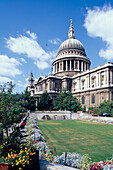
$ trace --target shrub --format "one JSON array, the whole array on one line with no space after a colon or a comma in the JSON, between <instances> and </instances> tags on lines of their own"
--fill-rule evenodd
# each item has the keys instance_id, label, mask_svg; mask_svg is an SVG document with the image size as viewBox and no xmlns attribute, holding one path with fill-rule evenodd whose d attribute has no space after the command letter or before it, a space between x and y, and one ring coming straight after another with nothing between
<instances>
[{"instance_id":1,"label":"shrub","mask_svg":"<svg viewBox=\"0 0 113 170\"><path fill-rule=\"evenodd\" d=\"M78 168L80 168L82 170L86 170L90 169L93 164L90 157L86 154L85 154L83 159L78 166Z\"/></svg>"}]
</instances>

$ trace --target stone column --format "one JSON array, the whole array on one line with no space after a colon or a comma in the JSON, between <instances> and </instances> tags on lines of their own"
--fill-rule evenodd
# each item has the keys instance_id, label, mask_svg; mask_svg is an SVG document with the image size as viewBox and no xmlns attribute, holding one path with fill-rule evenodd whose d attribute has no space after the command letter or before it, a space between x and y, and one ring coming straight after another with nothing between
<instances>
[{"instance_id":1,"label":"stone column","mask_svg":"<svg viewBox=\"0 0 113 170\"><path fill-rule=\"evenodd\" d=\"M104 78L103 85L105 86L106 83L105 72L104 70Z\"/></svg>"},{"instance_id":2,"label":"stone column","mask_svg":"<svg viewBox=\"0 0 113 170\"><path fill-rule=\"evenodd\" d=\"M111 86L113 82L112 81L112 70L110 70L110 84Z\"/></svg>"},{"instance_id":3,"label":"stone column","mask_svg":"<svg viewBox=\"0 0 113 170\"><path fill-rule=\"evenodd\" d=\"M50 91L50 81L48 81L48 91Z\"/></svg>"},{"instance_id":4,"label":"stone column","mask_svg":"<svg viewBox=\"0 0 113 170\"><path fill-rule=\"evenodd\" d=\"M67 81L65 79L64 83L64 87L67 91Z\"/></svg>"},{"instance_id":5,"label":"stone column","mask_svg":"<svg viewBox=\"0 0 113 170\"><path fill-rule=\"evenodd\" d=\"M55 74L56 72L56 62L55 64Z\"/></svg>"},{"instance_id":6,"label":"stone column","mask_svg":"<svg viewBox=\"0 0 113 170\"><path fill-rule=\"evenodd\" d=\"M96 75L95 84L96 82L96 87L98 87L98 72Z\"/></svg>"},{"instance_id":7,"label":"stone column","mask_svg":"<svg viewBox=\"0 0 113 170\"><path fill-rule=\"evenodd\" d=\"M84 62L84 71L86 71L86 62Z\"/></svg>"},{"instance_id":8,"label":"stone column","mask_svg":"<svg viewBox=\"0 0 113 170\"><path fill-rule=\"evenodd\" d=\"M99 81L99 77L98 76L99 76L97 72L97 87L98 87Z\"/></svg>"},{"instance_id":9,"label":"stone column","mask_svg":"<svg viewBox=\"0 0 113 170\"><path fill-rule=\"evenodd\" d=\"M53 91L54 87L54 82L52 80L51 84L51 88Z\"/></svg>"},{"instance_id":10,"label":"stone column","mask_svg":"<svg viewBox=\"0 0 113 170\"><path fill-rule=\"evenodd\" d=\"M83 62L81 60L81 71L83 71Z\"/></svg>"},{"instance_id":11,"label":"stone column","mask_svg":"<svg viewBox=\"0 0 113 170\"><path fill-rule=\"evenodd\" d=\"M107 87L109 84L109 71L107 69L107 75L106 73L107 79Z\"/></svg>"},{"instance_id":12,"label":"stone column","mask_svg":"<svg viewBox=\"0 0 113 170\"><path fill-rule=\"evenodd\" d=\"M60 70L60 62L58 62L59 68L59 72Z\"/></svg>"},{"instance_id":13,"label":"stone column","mask_svg":"<svg viewBox=\"0 0 113 170\"><path fill-rule=\"evenodd\" d=\"M70 72L72 69L72 60L70 60Z\"/></svg>"},{"instance_id":14,"label":"stone column","mask_svg":"<svg viewBox=\"0 0 113 170\"><path fill-rule=\"evenodd\" d=\"M79 69L79 59L78 61L78 71Z\"/></svg>"},{"instance_id":15,"label":"stone column","mask_svg":"<svg viewBox=\"0 0 113 170\"><path fill-rule=\"evenodd\" d=\"M56 64L57 71L58 73L58 61Z\"/></svg>"},{"instance_id":16,"label":"stone column","mask_svg":"<svg viewBox=\"0 0 113 170\"><path fill-rule=\"evenodd\" d=\"M64 65L63 64L64 62L62 60L62 71L64 71Z\"/></svg>"},{"instance_id":17,"label":"stone column","mask_svg":"<svg viewBox=\"0 0 113 170\"><path fill-rule=\"evenodd\" d=\"M74 62L74 71L76 69L75 66L75 59Z\"/></svg>"},{"instance_id":18,"label":"stone column","mask_svg":"<svg viewBox=\"0 0 113 170\"><path fill-rule=\"evenodd\" d=\"M87 61L86 63L86 71L87 69Z\"/></svg>"},{"instance_id":19,"label":"stone column","mask_svg":"<svg viewBox=\"0 0 113 170\"><path fill-rule=\"evenodd\" d=\"M58 71L58 67L56 62L56 74Z\"/></svg>"},{"instance_id":20,"label":"stone column","mask_svg":"<svg viewBox=\"0 0 113 170\"><path fill-rule=\"evenodd\" d=\"M67 70L67 59L66 61L66 72Z\"/></svg>"}]
</instances>

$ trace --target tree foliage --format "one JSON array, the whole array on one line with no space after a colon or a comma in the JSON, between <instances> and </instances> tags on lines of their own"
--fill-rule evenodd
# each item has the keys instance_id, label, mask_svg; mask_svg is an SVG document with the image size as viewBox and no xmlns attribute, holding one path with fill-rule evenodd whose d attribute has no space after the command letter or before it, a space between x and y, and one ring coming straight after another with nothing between
<instances>
[{"instance_id":1,"label":"tree foliage","mask_svg":"<svg viewBox=\"0 0 113 170\"><path fill-rule=\"evenodd\" d=\"M110 101L103 100L105 101L101 103L100 104L98 107L91 107L87 110L94 111L94 113L99 114L97 115L103 116L103 113L107 113L107 116L113 116L113 101L110 102Z\"/></svg>"},{"instance_id":2,"label":"tree foliage","mask_svg":"<svg viewBox=\"0 0 113 170\"><path fill-rule=\"evenodd\" d=\"M65 91L63 92L57 97L55 102L54 105L54 109L57 110L67 110L75 112L82 109L81 106L76 97L73 97L72 93L68 91L68 92Z\"/></svg>"},{"instance_id":3,"label":"tree foliage","mask_svg":"<svg viewBox=\"0 0 113 170\"><path fill-rule=\"evenodd\" d=\"M47 92L48 91L44 92L41 96L40 100L38 102L37 109L42 111L43 110L47 110L45 111L50 110L53 108L53 100L52 100Z\"/></svg>"},{"instance_id":4,"label":"tree foliage","mask_svg":"<svg viewBox=\"0 0 113 170\"><path fill-rule=\"evenodd\" d=\"M14 99L12 100L17 102L21 100L21 101L25 101L23 106L22 102L21 105L27 110L35 110L36 108L36 99L32 96L30 96L30 92L27 91L27 88L25 91L20 94L19 93L13 94L12 93L13 98Z\"/></svg>"},{"instance_id":5,"label":"tree foliage","mask_svg":"<svg viewBox=\"0 0 113 170\"><path fill-rule=\"evenodd\" d=\"M98 114L103 115L103 113L107 113L111 116L113 116L113 100L112 102L108 101L105 100L104 102L100 103L100 105L97 109L97 113L100 113Z\"/></svg>"},{"instance_id":6,"label":"tree foliage","mask_svg":"<svg viewBox=\"0 0 113 170\"><path fill-rule=\"evenodd\" d=\"M27 88L24 93L23 92L22 96L25 101L27 101L25 105L25 108L28 110L35 110L36 108L36 99L32 96L30 96L30 92L27 91Z\"/></svg>"},{"instance_id":7,"label":"tree foliage","mask_svg":"<svg viewBox=\"0 0 113 170\"><path fill-rule=\"evenodd\" d=\"M7 154L12 150L16 151L14 152L19 152L22 135L21 135L19 127L16 127L17 123L19 123L26 114L25 115L26 110L35 108L35 99L32 97L30 95L27 91L27 89L24 93L18 94L19 93L14 94L12 93L15 86L15 85L12 84L12 82L10 82L3 85L0 85L0 146L1 144L0 151L0 155L6 157L7 157Z\"/></svg>"},{"instance_id":8,"label":"tree foliage","mask_svg":"<svg viewBox=\"0 0 113 170\"><path fill-rule=\"evenodd\" d=\"M12 82L8 82L10 83L5 84L2 86L0 86L0 131L1 129L0 133L2 133L2 138L0 138L0 143L4 142L8 144L9 144L9 141L11 141L11 136L9 134L9 128L13 125L20 122L23 116L23 112L24 114L26 110L24 106L26 101L21 99L17 100L16 100L14 95L12 93L15 86L15 85L12 84ZM4 130L4 134L3 132Z\"/></svg>"}]
</instances>

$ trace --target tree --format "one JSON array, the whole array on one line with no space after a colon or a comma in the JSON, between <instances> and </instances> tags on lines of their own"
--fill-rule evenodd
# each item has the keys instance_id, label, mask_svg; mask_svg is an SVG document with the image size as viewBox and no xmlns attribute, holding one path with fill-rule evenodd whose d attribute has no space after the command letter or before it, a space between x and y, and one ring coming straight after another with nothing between
<instances>
[{"instance_id":1,"label":"tree","mask_svg":"<svg viewBox=\"0 0 113 170\"><path fill-rule=\"evenodd\" d=\"M57 110L67 110L75 112L82 109L81 106L76 97L73 97L72 93L68 91L69 92L63 91L56 99L55 103L54 104L54 109Z\"/></svg>"},{"instance_id":2,"label":"tree","mask_svg":"<svg viewBox=\"0 0 113 170\"><path fill-rule=\"evenodd\" d=\"M30 96L30 92L27 91L27 88L23 94L23 98L26 102L27 101L25 105L25 108L28 110L35 110L36 108L36 99L32 96Z\"/></svg>"},{"instance_id":3,"label":"tree","mask_svg":"<svg viewBox=\"0 0 113 170\"><path fill-rule=\"evenodd\" d=\"M53 100L52 100L47 92L48 91L44 92L41 96L40 100L38 102L37 109L40 110L47 110L45 111L50 110L53 108Z\"/></svg>"},{"instance_id":4,"label":"tree","mask_svg":"<svg viewBox=\"0 0 113 170\"><path fill-rule=\"evenodd\" d=\"M103 113L107 113L111 115L109 116L113 116L113 100L112 102L108 101L105 100L104 102L100 103L100 105L97 109L97 113L101 113L99 114L103 115Z\"/></svg>"}]
</instances>

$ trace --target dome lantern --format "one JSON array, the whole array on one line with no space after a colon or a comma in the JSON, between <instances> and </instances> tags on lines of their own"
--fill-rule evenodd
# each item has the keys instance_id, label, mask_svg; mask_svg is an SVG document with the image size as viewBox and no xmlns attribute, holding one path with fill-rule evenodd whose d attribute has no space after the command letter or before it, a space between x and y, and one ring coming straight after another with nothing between
<instances>
[{"instance_id":1,"label":"dome lantern","mask_svg":"<svg viewBox=\"0 0 113 170\"><path fill-rule=\"evenodd\" d=\"M68 32L68 39L72 39L71 38L75 39L74 30L72 22L72 18L71 20L71 24Z\"/></svg>"}]
</instances>

